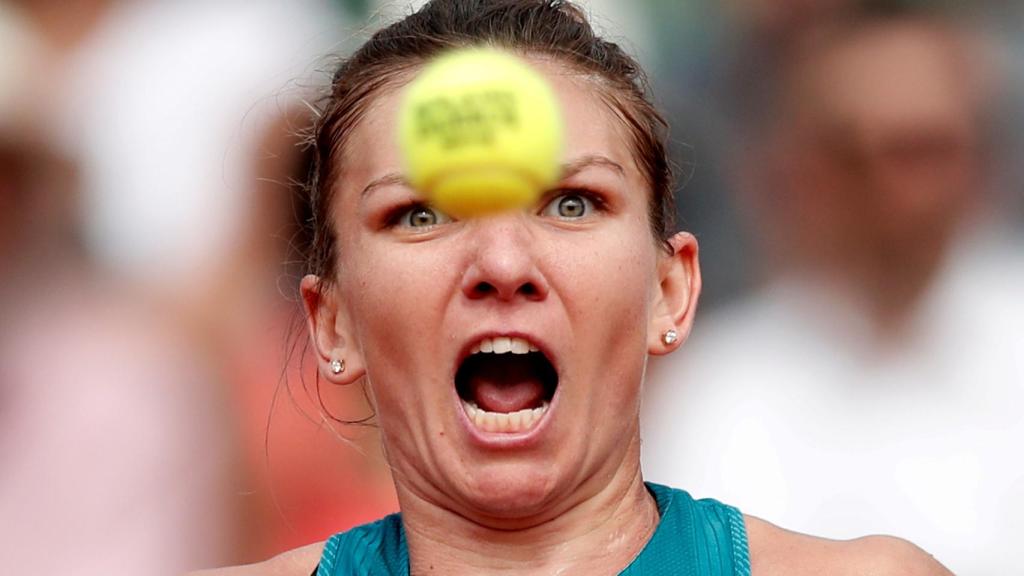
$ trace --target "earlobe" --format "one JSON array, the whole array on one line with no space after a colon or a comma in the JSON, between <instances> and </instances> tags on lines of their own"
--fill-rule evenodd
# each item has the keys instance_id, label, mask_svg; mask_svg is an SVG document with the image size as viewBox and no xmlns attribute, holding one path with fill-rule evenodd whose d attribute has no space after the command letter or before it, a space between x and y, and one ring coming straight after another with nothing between
<instances>
[{"instance_id":1,"label":"earlobe","mask_svg":"<svg viewBox=\"0 0 1024 576\"><path fill-rule=\"evenodd\" d=\"M655 355L662 355L672 352L682 344L690 332L701 288L701 280L698 256L698 245L694 235L684 232L679 232L670 239L671 253L664 255L659 263L657 274L657 281L648 332L648 353Z\"/></svg>"},{"instance_id":2,"label":"earlobe","mask_svg":"<svg viewBox=\"0 0 1024 576\"><path fill-rule=\"evenodd\" d=\"M307 275L301 280L300 289L305 310L310 340L316 353L317 362L320 374L330 382L341 385L349 384L361 378L365 372L361 354L352 344L351 329L347 312L338 300L336 291L323 283L320 278L314 275Z\"/></svg>"}]
</instances>

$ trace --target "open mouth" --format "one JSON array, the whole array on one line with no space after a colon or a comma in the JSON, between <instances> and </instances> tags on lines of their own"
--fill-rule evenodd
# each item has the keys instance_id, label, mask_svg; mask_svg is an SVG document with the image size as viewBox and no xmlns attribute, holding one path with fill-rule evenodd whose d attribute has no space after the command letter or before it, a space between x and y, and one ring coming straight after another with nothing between
<instances>
[{"instance_id":1,"label":"open mouth","mask_svg":"<svg viewBox=\"0 0 1024 576\"><path fill-rule=\"evenodd\" d=\"M484 339L472 348L470 355L459 366L455 379L456 389L468 419L478 429L485 432L516 433L528 431L538 424L549 407L558 383L558 375L553 365L540 350L524 339L515 337L494 337Z\"/></svg>"}]
</instances>

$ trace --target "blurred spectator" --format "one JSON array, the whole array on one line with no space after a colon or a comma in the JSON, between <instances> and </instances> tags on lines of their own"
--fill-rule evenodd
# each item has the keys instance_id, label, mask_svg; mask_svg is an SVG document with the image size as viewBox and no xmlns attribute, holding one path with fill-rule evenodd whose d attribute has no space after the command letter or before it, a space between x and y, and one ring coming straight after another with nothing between
<instances>
[{"instance_id":1,"label":"blurred spectator","mask_svg":"<svg viewBox=\"0 0 1024 576\"><path fill-rule=\"evenodd\" d=\"M1024 440L1024 336L1024 240L1004 223L990 186L993 150L988 68L965 30L933 14L888 8L852 11L786 41L764 91L745 91L752 124L744 134L738 188L759 246L768 282L751 297L698 323L690 342L675 357L651 364L647 404L645 470L648 477L732 501L749 513L770 518L791 529L842 538L865 533L899 533L932 552L958 574L1004 574L1015 562L1016 544L1024 535L1024 462L1015 456Z\"/></svg>"},{"instance_id":2,"label":"blurred spectator","mask_svg":"<svg viewBox=\"0 0 1024 576\"><path fill-rule=\"evenodd\" d=\"M50 127L56 141L81 161L85 216L85 241L101 265L115 274L178 301L201 297L208 281L233 251L251 206L248 197L259 132L309 86L319 58L337 47L346 30L328 0L183 2L167 0L76 0L73 4L105 4L105 9L71 51L60 71L61 88ZM41 12L47 3L25 2Z\"/></svg>"},{"instance_id":3,"label":"blurred spectator","mask_svg":"<svg viewBox=\"0 0 1024 576\"><path fill-rule=\"evenodd\" d=\"M648 0L656 46L652 83L671 126L670 151L678 168L677 211L679 226L697 235L701 243L703 283L702 310L708 310L725 305L747 292L753 282L751 247L753 241L740 224L735 200L730 193L731 151L746 144L735 132L758 107L747 105L776 67L782 50L801 28L842 11L853 0L741 0L705 1Z\"/></svg>"},{"instance_id":4,"label":"blurred spectator","mask_svg":"<svg viewBox=\"0 0 1024 576\"><path fill-rule=\"evenodd\" d=\"M192 347L165 317L120 283L106 281L91 262L81 243L79 165L49 142L39 123L49 111L43 98L61 50L27 18L3 5L0 9L0 78L4 94L0 99L0 305L0 497L4 571L11 574L70 573L92 576L119 574L169 575L230 558L235 531L227 511L229 428L222 425L223 402Z\"/></svg>"},{"instance_id":5,"label":"blurred spectator","mask_svg":"<svg viewBox=\"0 0 1024 576\"><path fill-rule=\"evenodd\" d=\"M312 74L326 53L343 52L346 29L328 0L288 2L73 1L0 3L0 44L6 57L0 69L0 141L5 142L0 250L4 276L0 349L3 371L4 462L20 470L0 484L0 512L18 521L16 572L49 571L50 564L76 557L75 574L178 573L187 568L251 561L321 538L339 527L363 522L396 508L373 428L332 425L319 403L340 418L360 419L369 413L360 391L318 390L314 372L300 367L303 353L285 354L296 305L281 294L299 279L282 268L299 214L289 182L303 169L289 119L316 82ZM65 553L31 561L58 542L73 540L75 531L87 532ZM56 361L65 377L39 371ZM54 516L61 505L75 519L63 522ZM347 1L337 3L352 13L367 7ZM118 554L113 544L134 548ZM73 390L60 383L73 376Z\"/></svg>"}]
</instances>

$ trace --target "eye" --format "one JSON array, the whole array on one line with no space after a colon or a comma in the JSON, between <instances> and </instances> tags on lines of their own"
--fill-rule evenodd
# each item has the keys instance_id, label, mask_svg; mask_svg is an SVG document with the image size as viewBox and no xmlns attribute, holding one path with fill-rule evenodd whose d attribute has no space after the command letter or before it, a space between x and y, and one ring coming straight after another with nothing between
<instances>
[{"instance_id":1,"label":"eye","mask_svg":"<svg viewBox=\"0 0 1024 576\"><path fill-rule=\"evenodd\" d=\"M542 210L542 215L572 220L582 218L591 214L595 207L593 201L583 194L577 193L565 193L554 197Z\"/></svg>"},{"instance_id":2,"label":"eye","mask_svg":"<svg viewBox=\"0 0 1024 576\"><path fill-rule=\"evenodd\" d=\"M426 228L450 222L451 218L444 213L432 207L420 204L416 204L400 212L395 220L396 224L401 227L414 228Z\"/></svg>"}]
</instances>

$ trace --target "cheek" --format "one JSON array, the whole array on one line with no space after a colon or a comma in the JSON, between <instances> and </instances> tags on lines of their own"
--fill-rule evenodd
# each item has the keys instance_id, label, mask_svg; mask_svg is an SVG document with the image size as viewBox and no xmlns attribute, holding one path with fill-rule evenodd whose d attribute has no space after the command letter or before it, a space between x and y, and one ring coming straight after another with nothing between
<instances>
[{"instance_id":1,"label":"cheek","mask_svg":"<svg viewBox=\"0 0 1024 576\"><path fill-rule=\"evenodd\" d=\"M629 434L639 410L641 385L647 353L647 341L655 258L642 248L625 249L606 246L607 250L587 256L597 259L598 265L581 267L575 281L586 288L587 294L575 303L578 325L574 327L574 350L580 361L574 374L571 403L587 415L583 422L598 423L601 432L593 438L617 439Z\"/></svg>"},{"instance_id":2,"label":"cheek","mask_svg":"<svg viewBox=\"0 0 1024 576\"><path fill-rule=\"evenodd\" d=\"M385 431L385 443L392 450L421 449L420 443L412 439L423 438L423 431L437 426L432 414L423 412L421 407L434 405L443 400L437 396L449 390L448 386L430 380L441 377L441 373L431 368L436 364L443 340L438 328L443 326L444 304L450 279L440 259L431 250L417 250L417 246L372 245L368 242L357 250L347 263L348 275L359 280L346 287L351 297L351 312L356 343L365 363L367 380L374 402L381 429Z\"/></svg>"},{"instance_id":3,"label":"cheek","mask_svg":"<svg viewBox=\"0 0 1024 576\"><path fill-rule=\"evenodd\" d=\"M605 360L589 363L603 370L614 369L619 375L634 368L637 361L641 363L646 352L646 336L657 257L657 250L645 225L631 226L629 234L598 234L586 244L587 248L575 258L567 258L570 269L563 280L566 284L563 291L566 307L578 325L574 329L577 339L586 343L586 350ZM608 361L621 360L621 366L609 366Z\"/></svg>"},{"instance_id":4,"label":"cheek","mask_svg":"<svg viewBox=\"0 0 1024 576\"><path fill-rule=\"evenodd\" d=\"M373 326L398 322L420 322L425 320L433 302L444 290L446 270L443 259L438 250L424 249L425 245L407 245L379 242L357 242L352 243L346 272L352 279L360 279L350 286L350 293L360 309L354 312L357 317L357 322L364 326Z\"/></svg>"},{"instance_id":5,"label":"cheek","mask_svg":"<svg viewBox=\"0 0 1024 576\"><path fill-rule=\"evenodd\" d=\"M357 246L348 268L351 278L359 278L345 288L351 299L351 314L359 348L366 355L367 369L372 381L375 375L385 376L383 372L418 366L422 359L435 353L438 328L442 325L444 306L451 284L451 267L446 267L437 251L423 250L418 246Z\"/></svg>"},{"instance_id":6,"label":"cheek","mask_svg":"<svg viewBox=\"0 0 1024 576\"><path fill-rule=\"evenodd\" d=\"M588 276L587 285L592 289L594 296L605 300L605 310L619 310L624 308L647 307L657 261L657 249L643 214L617 223L618 225L597 234L587 243L588 249L585 262L580 262L578 274Z\"/></svg>"}]
</instances>

